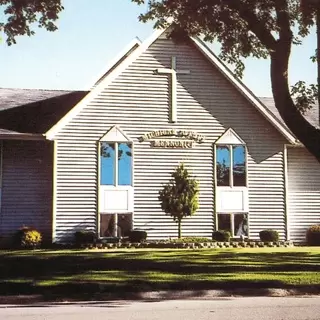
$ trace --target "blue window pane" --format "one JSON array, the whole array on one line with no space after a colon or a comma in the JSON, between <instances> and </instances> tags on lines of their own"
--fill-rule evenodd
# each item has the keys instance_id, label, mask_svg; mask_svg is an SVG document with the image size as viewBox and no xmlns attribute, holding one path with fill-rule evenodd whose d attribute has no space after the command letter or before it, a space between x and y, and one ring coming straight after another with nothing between
<instances>
[{"instance_id":1,"label":"blue window pane","mask_svg":"<svg viewBox=\"0 0 320 320\"><path fill-rule=\"evenodd\" d=\"M114 176L115 168L115 144L110 144L105 142L101 142L100 153L100 184L103 185L115 185L115 174Z\"/></svg>"},{"instance_id":2,"label":"blue window pane","mask_svg":"<svg viewBox=\"0 0 320 320\"><path fill-rule=\"evenodd\" d=\"M132 185L132 148L131 144L125 143L119 143L118 146L118 184L121 185Z\"/></svg>"},{"instance_id":3,"label":"blue window pane","mask_svg":"<svg viewBox=\"0 0 320 320\"><path fill-rule=\"evenodd\" d=\"M217 186L229 186L230 184L230 151L229 147L225 146L217 146L216 151L216 160L217 180Z\"/></svg>"},{"instance_id":4,"label":"blue window pane","mask_svg":"<svg viewBox=\"0 0 320 320\"><path fill-rule=\"evenodd\" d=\"M233 146L233 185L236 186L246 186L246 154L245 147L243 146Z\"/></svg>"}]
</instances>

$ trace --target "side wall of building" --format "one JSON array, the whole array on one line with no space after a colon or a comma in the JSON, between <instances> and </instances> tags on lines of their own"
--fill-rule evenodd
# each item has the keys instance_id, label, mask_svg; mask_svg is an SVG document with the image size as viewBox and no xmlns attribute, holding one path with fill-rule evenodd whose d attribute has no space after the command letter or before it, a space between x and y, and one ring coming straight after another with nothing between
<instances>
[{"instance_id":1,"label":"side wall of building","mask_svg":"<svg viewBox=\"0 0 320 320\"><path fill-rule=\"evenodd\" d=\"M27 141L7 140L2 142L3 146L2 165L2 189L0 219L0 236L5 238L9 237L22 226L28 226L33 227L41 231L46 239L50 240L52 231L52 163L52 143L45 141Z\"/></svg>"},{"instance_id":2,"label":"side wall of building","mask_svg":"<svg viewBox=\"0 0 320 320\"><path fill-rule=\"evenodd\" d=\"M200 204L198 212L192 217L183 221L182 236L194 235L210 237L215 226L214 187L213 173L214 163L213 144L228 128L232 128L247 143L248 160L249 210L250 237L257 238L259 231L265 228L276 228L284 238L285 232L283 149L284 139L234 87L191 44L176 44L168 39L158 39L107 88L103 90L76 116L57 134L56 173L56 241L67 241L78 227L96 229L97 221L98 181L98 140L114 125L118 125L134 142L134 227L146 229L150 239L174 237L177 235L177 225L161 211L158 199L158 191L168 180L172 171L180 162L184 162L200 182ZM151 148L149 141L139 142L139 137L151 131L170 129L194 131L205 136L205 142L188 149ZM190 70L190 74L178 74L177 94L178 114L178 122L174 124L169 122L170 81L168 75L154 74L157 68L170 68L172 55L176 57L178 70Z\"/></svg>"},{"instance_id":3,"label":"side wall of building","mask_svg":"<svg viewBox=\"0 0 320 320\"><path fill-rule=\"evenodd\" d=\"M320 163L304 148L288 148L288 220L290 228L290 239L297 242L304 242L306 238L306 231L308 227L314 224L320 224Z\"/></svg>"}]
</instances>

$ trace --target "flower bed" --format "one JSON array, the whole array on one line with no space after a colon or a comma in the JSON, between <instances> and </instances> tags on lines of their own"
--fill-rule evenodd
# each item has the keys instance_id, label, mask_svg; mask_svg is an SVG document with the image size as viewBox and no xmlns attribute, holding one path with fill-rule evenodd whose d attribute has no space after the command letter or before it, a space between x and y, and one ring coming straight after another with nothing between
<instances>
[{"instance_id":1,"label":"flower bed","mask_svg":"<svg viewBox=\"0 0 320 320\"><path fill-rule=\"evenodd\" d=\"M91 249L95 248L102 249L129 248L144 248L153 249L151 248L160 249L204 249L213 248L211 249L220 248L251 248L274 247L294 247L293 242L289 241L266 242L256 241L242 241L220 242L215 242L211 241L205 242L200 242L166 241L147 241L139 243L122 242L114 243L92 243L84 244L80 247Z\"/></svg>"}]
</instances>

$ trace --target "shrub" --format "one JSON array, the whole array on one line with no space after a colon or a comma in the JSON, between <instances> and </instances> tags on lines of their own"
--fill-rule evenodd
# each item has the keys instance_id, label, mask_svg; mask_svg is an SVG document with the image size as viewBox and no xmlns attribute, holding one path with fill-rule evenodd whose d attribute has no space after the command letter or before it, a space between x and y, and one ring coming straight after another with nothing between
<instances>
[{"instance_id":1,"label":"shrub","mask_svg":"<svg viewBox=\"0 0 320 320\"><path fill-rule=\"evenodd\" d=\"M42 236L40 232L33 228L27 227L22 227L15 233L14 238L14 243L15 247L20 248L35 248L40 247L42 240Z\"/></svg>"},{"instance_id":2,"label":"shrub","mask_svg":"<svg viewBox=\"0 0 320 320\"><path fill-rule=\"evenodd\" d=\"M307 229L306 238L307 245L314 246L320 246L320 225L313 225Z\"/></svg>"},{"instance_id":3,"label":"shrub","mask_svg":"<svg viewBox=\"0 0 320 320\"><path fill-rule=\"evenodd\" d=\"M203 243L212 242L212 240L204 237L182 237L184 238L176 239L171 239L170 242L175 243Z\"/></svg>"},{"instance_id":4,"label":"shrub","mask_svg":"<svg viewBox=\"0 0 320 320\"><path fill-rule=\"evenodd\" d=\"M133 243L141 242L145 241L147 238L147 233L146 231L138 230L131 230L128 235L128 238L130 242L135 242Z\"/></svg>"},{"instance_id":5,"label":"shrub","mask_svg":"<svg viewBox=\"0 0 320 320\"><path fill-rule=\"evenodd\" d=\"M231 235L229 231L223 230L217 230L219 231L214 231L212 234L212 239L219 242L229 242L230 240Z\"/></svg>"},{"instance_id":6,"label":"shrub","mask_svg":"<svg viewBox=\"0 0 320 320\"><path fill-rule=\"evenodd\" d=\"M261 241L264 242L277 242L279 239L279 235L278 231L270 229L266 229L259 232L259 236Z\"/></svg>"},{"instance_id":7,"label":"shrub","mask_svg":"<svg viewBox=\"0 0 320 320\"><path fill-rule=\"evenodd\" d=\"M96 237L95 232L90 230L79 230L74 233L75 238L75 242L77 246L79 246L83 244L89 243L93 243L95 241Z\"/></svg>"}]
</instances>

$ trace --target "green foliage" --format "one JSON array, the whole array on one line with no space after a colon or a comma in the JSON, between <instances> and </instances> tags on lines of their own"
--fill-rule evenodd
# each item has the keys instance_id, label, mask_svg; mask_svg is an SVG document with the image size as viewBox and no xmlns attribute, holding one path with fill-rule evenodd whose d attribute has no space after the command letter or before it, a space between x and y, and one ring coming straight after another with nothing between
<instances>
[{"instance_id":1,"label":"green foliage","mask_svg":"<svg viewBox=\"0 0 320 320\"><path fill-rule=\"evenodd\" d=\"M314 225L310 227L309 227L306 234L306 239L307 245L314 246L320 246L320 225Z\"/></svg>"},{"instance_id":2,"label":"green foliage","mask_svg":"<svg viewBox=\"0 0 320 320\"><path fill-rule=\"evenodd\" d=\"M221 49L220 58L229 63L235 65L235 75L242 76L244 68L244 64L241 58L246 58L250 56L258 58L267 58L272 50L276 47L276 43L281 31L281 23L288 19L291 26L295 25L298 26L296 35L292 39L292 43L299 43L301 39L309 33L310 27L314 25L315 21L314 10L312 14L308 14L308 19L304 19L302 14L300 0L287 0L276 6L274 0L257 0L253 1L245 0L231 1L209 0L196 1L182 0L150 0L148 3L148 11L140 15L139 19L144 22L156 20L155 27L164 27L168 25L168 21L173 21L175 25L172 35L178 39L183 39L186 32L193 36L203 36L205 41L213 42L217 40L221 45ZM139 4L145 3L145 1L139 0L131 0ZM283 11L283 15L279 17L279 11Z\"/></svg>"},{"instance_id":3,"label":"green foliage","mask_svg":"<svg viewBox=\"0 0 320 320\"><path fill-rule=\"evenodd\" d=\"M25 248L27 249L40 247L42 240L42 236L40 232L33 228L27 227L22 227L15 233L14 238L14 246L17 248Z\"/></svg>"},{"instance_id":4,"label":"green foliage","mask_svg":"<svg viewBox=\"0 0 320 320\"><path fill-rule=\"evenodd\" d=\"M129 241L133 243L144 242L147 238L147 233L146 231L138 230L131 230L128 234Z\"/></svg>"},{"instance_id":5,"label":"green foliage","mask_svg":"<svg viewBox=\"0 0 320 320\"><path fill-rule=\"evenodd\" d=\"M198 182L190 177L188 170L185 168L184 164L180 164L174 171L171 175L171 179L167 185L165 185L163 189L159 191L159 196L158 198L161 203L161 209L167 214L173 217L174 221L178 222L178 237L181 238L181 221L184 217L193 215L197 211L198 207L198 195L199 191Z\"/></svg>"},{"instance_id":6,"label":"green foliage","mask_svg":"<svg viewBox=\"0 0 320 320\"><path fill-rule=\"evenodd\" d=\"M8 45L16 44L16 37L22 35L26 35L30 36L35 34L35 31L31 29L32 24L38 23L38 27L44 28L49 31L54 31L58 29L54 22L58 19L59 13L64 9L61 4L61 0L48 0L44 1L40 0L0 0L0 6L4 13L3 17L6 18L6 21L0 21L0 32L3 31L6 36L6 41Z\"/></svg>"},{"instance_id":7,"label":"green foliage","mask_svg":"<svg viewBox=\"0 0 320 320\"><path fill-rule=\"evenodd\" d=\"M259 236L261 241L264 242L277 242L279 239L279 235L278 231L270 229L266 229L259 232Z\"/></svg>"},{"instance_id":8,"label":"green foliage","mask_svg":"<svg viewBox=\"0 0 320 320\"><path fill-rule=\"evenodd\" d=\"M212 242L212 240L204 237L182 237L184 238L176 239L171 239L170 242L173 243L205 243Z\"/></svg>"},{"instance_id":9,"label":"green foliage","mask_svg":"<svg viewBox=\"0 0 320 320\"><path fill-rule=\"evenodd\" d=\"M212 233L212 239L219 242L229 242L230 240L231 235L229 231L225 230L217 230Z\"/></svg>"},{"instance_id":10,"label":"green foliage","mask_svg":"<svg viewBox=\"0 0 320 320\"><path fill-rule=\"evenodd\" d=\"M318 85L316 85L312 84L308 86L305 82L306 81L298 81L295 85L291 87L291 94L295 101L297 109L303 114L304 114L316 104L318 96Z\"/></svg>"},{"instance_id":11,"label":"green foliage","mask_svg":"<svg viewBox=\"0 0 320 320\"><path fill-rule=\"evenodd\" d=\"M84 244L90 243L94 243L96 239L96 235L94 231L88 230L79 230L74 233L75 241L76 246L80 246Z\"/></svg>"}]
</instances>

